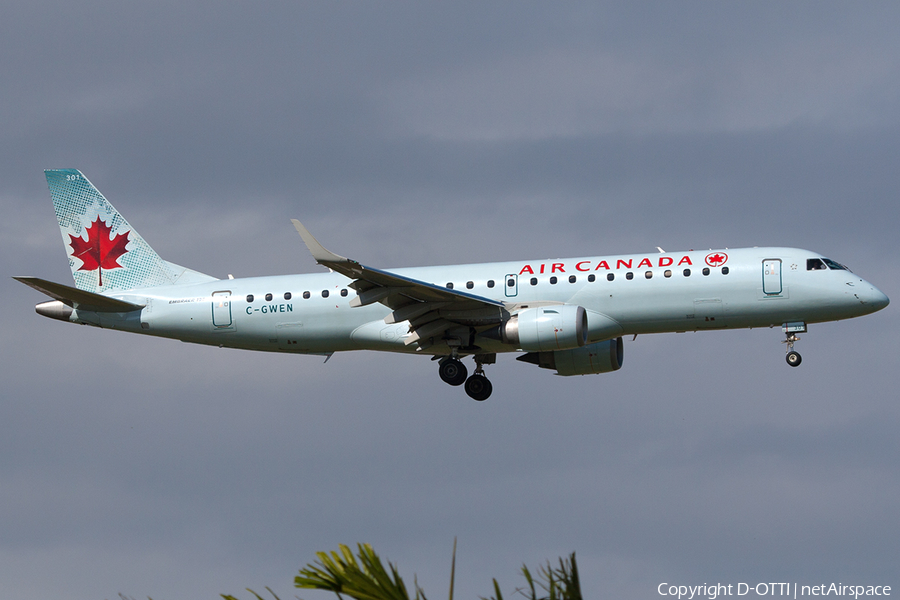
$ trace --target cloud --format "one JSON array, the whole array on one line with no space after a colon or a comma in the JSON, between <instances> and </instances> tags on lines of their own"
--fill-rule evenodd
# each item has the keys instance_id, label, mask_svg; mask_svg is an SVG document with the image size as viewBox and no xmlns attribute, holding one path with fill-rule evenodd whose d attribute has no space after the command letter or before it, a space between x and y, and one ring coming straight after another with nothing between
<instances>
[{"instance_id":1,"label":"cloud","mask_svg":"<svg viewBox=\"0 0 900 600\"><path fill-rule=\"evenodd\" d=\"M743 132L777 129L789 126L821 126L842 129L898 124L893 107L877 105L886 95L896 99L897 66L888 57L869 45L849 50L823 40L817 43L787 44L746 56L711 54L698 61L658 54L634 55L597 48L547 48L530 55L505 56L407 80L385 82L374 97L403 131L442 140L528 140L628 132L629 134Z\"/></svg>"},{"instance_id":2,"label":"cloud","mask_svg":"<svg viewBox=\"0 0 900 600\"><path fill-rule=\"evenodd\" d=\"M561 8L539 4L254 5L229 9L204 3L133 6L98 2L72 8L51 2L12 4L0 23L4 101L0 105L3 175L0 257L4 273L71 281L41 169L80 167L164 258L220 277L321 271L287 220L299 217L329 249L379 268L719 246L787 245L821 250L897 298L900 292L893 242L899 215L896 6L776 5L592 3ZM778 329L637 337L626 342L624 369L602 376L563 378L505 357L488 369L496 392L478 405L439 381L434 364L419 357L350 352L323 359L234 351L65 325L33 314L40 295L8 277L0 281L3 395L0 404L0 577L10 597L144 597L206 597L269 585L288 598L295 569L336 544L368 541L433 594L446 589L452 536L459 536L457 594L468 598L489 593L492 576L511 592L520 568L577 550L587 596L648 597L661 581L748 577L893 583L898 534L891 512L900 476L895 465L897 320L891 308L870 317L814 326L801 342L802 368L786 368Z\"/></svg>"}]
</instances>

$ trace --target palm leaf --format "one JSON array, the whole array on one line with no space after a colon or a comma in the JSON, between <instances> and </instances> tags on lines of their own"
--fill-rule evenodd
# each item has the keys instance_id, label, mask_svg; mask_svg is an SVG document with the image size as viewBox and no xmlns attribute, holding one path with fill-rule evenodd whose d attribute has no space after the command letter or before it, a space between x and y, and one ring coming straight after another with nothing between
<instances>
[{"instance_id":1,"label":"palm leaf","mask_svg":"<svg viewBox=\"0 0 900 600\"><path fill-rule=\"evenodd\" d=\"M344 594L356 600L410 600L409 593L395 565L388 562L387 570L369 544L358 544L358 551L356 557L347 545L339 545L340 552L317 552L318 563L306 565L294 580L295 587L303 589L315 589L331 591L339 595ZM416 586L416 600L426 600L422 591Z\"/></svg>"}]
</instances>

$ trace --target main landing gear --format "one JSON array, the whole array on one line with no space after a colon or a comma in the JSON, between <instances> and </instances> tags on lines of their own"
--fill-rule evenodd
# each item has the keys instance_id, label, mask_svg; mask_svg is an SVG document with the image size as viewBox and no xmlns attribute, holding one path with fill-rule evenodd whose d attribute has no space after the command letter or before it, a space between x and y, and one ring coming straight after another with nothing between
<instances>
[{"instance_id":1,"label":"main landing gear","mask_svg":"<svg viewBox=\"0 0 900 600\"><path fill-rule=\"evenodd\" d=\"M483 364L490 364L494 362L494 357L489 355L475 355L476 368L474 374L468 378L467 367L455 356L449 356L442 359L439 364L439 374L442 380L450 385L457 386L464 384L466 393L476 401L484 401L492 394L492 385L484 374Z\"/></svg>"},{"instance_id":2,"label":"main landing gear","mask_svg":"<svg viewBox=\"0 0 900 600\"><path fill-rule=\"evenodd\" d=\"M786 353L786 363L792 367L796 367L800 365L802 361L802 357L798 352L794 350L794 343L800 340L798 333L804 333L807 331L806 324L802 322L797 322L793 323L787 323L783 324L782 329L785 334L786 339L781 342L787 344Z\"/></svg>"},{"instance_id":3,"label":"main landing gear","mask_svg":"<svg viewBox=\"0 0 900 600\"><path fill-rule=\"evenodd\" d=\"M461 361L453 357L447 357L439 363L439 374L442 380L446 383L453 386L459 386L465 382L468 374L467 369Z\"/></svg>"}]
</instances>

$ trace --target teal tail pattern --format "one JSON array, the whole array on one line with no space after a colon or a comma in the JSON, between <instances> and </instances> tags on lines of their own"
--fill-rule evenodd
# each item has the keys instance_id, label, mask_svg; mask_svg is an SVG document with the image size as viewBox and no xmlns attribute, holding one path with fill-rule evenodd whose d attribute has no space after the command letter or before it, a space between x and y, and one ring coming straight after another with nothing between
<instances>
[{"instance_id":1,"label":"teal tail pattern","mask_svg":"<svg viewBox=\"0 0 900 600\"><path fill-rule=\"evenodd\" d=\"M76 287L94 293L174 284L180 273L158 255L78 169L53 169L45 173Z\"/></svg>"}]
</instances>

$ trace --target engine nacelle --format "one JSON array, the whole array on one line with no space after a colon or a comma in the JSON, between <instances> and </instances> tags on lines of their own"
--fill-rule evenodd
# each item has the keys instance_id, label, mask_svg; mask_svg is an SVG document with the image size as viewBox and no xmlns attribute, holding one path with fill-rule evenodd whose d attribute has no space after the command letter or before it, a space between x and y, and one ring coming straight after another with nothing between
<instances>
[{"instance_id":1,"label":"engine nacelle","mask_svg":"<svg viewBox=\"0 0 900 600\"><path fill-rule=\"evenodd\" d=\"M566 376L604 373L619 370L623 363L623 344L622 337L600 342L573 349L548 352L533 352L520 356L517 360L537 365L542 368L552 369L556 370L558 375Z\"/></svg>"},{"instance_id":2,"label":"engine nacelle","mask_svg":"<svg viewBox=\"0 0 900 600\"><path fill-rule=\"evenodd\" d=\"M540 352L573 349L584 346L587 340L588 328L587 313L583 307L571 305L555 305L551 306L530 308L519 313L500 326L500 338L506 343L514 344L523 350Z\"/></svg>"}]
</instances>

